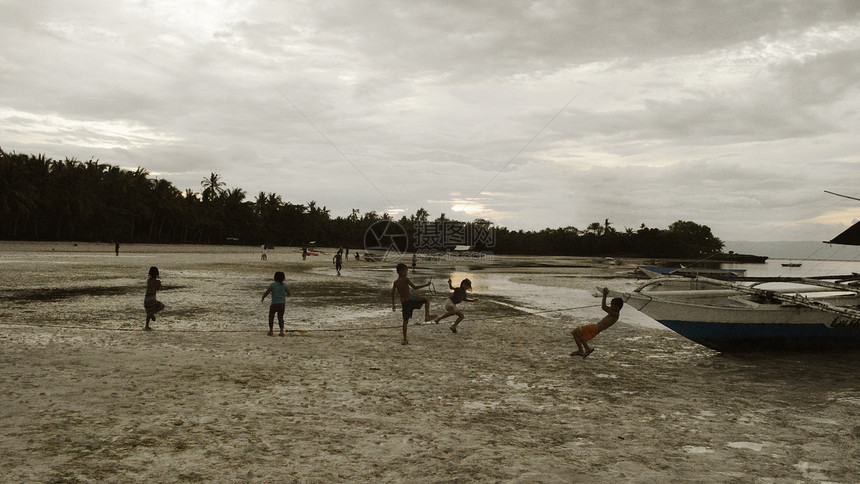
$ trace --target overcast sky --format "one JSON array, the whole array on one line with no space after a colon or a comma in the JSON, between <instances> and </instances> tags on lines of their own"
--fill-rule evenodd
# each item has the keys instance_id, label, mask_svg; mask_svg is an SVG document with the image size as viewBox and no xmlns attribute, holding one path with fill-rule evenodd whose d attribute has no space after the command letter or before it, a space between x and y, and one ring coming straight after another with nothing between
<instances>
[{"instance_id":1,"label":"overcast sky","mask_svg":"<svg viewBox=\"0 0 860 484\"><path fill-rule=\"evenodd\" d=\"M200 181L212 171L253 199L260 191L273 192L296 204L315 200L337 216L355 209L408 215L420 208L466 222L480 216L512 229L574 226L580 228L608 218L615 228L665 227L679 219L707 225L723 240L826 240L860 217L860 203L824 194L825 190L860 196L860 1L657 2L267 1L0 0L0 147L6 151L99 161L132 169L139 166L179 187L201 191Z\"/></svg>"}]
</instances>

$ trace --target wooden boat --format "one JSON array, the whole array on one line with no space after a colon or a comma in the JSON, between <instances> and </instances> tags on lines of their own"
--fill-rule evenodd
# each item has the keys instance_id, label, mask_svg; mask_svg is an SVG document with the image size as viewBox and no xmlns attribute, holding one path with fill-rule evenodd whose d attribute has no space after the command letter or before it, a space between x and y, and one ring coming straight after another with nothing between
<instances>
[{"instance_id":1,"label":"wooden boat","mask_svg":"<svg viewBox=\"0 0 860 484\"><path fill-rule=\"evenodd\" d=\"M688 278L674 276L652 279L631 292L610 292L610 296L622 298L626 303L684 337L717 351L726 352L757 350L860 349L860 274L846 276L789 279L780 277L780 282L737 283L699 276ZM827 243L860 246L860 221Z\"/></svg>"},{"instance_id":2,"label":"wooden boat","mask_svg":"<svg viewBox=\"0 0 860 484\"><path fill-rule=\"evenodd\" d=\"M860 295L856 286L845 281L836 283L818 279L801 279L798 284L770 283L743 285L702 277L686 279L674 278L652 279L630 293L609 292L611 297L621 297L628 304L684 337L718 351L727 352L750 350L855 348L860 349Z\"/></svg>"}]
</instances>

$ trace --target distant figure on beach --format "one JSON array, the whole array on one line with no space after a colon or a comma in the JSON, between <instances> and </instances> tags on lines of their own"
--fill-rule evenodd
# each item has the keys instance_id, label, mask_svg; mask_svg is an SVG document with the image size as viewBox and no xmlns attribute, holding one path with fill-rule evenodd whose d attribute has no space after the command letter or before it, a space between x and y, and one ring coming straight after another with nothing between
<instances>
[{"instance_id":1,"label":"distant figure on beach","mask_svg":"<svg viewBox=\"0 0 860 484\"><path fill-rule=\"evenodd\" d=\"M348 260L349 254L349 248L346 248L345 251L345 258L347 258Z\"/></svg>"},{"instance_id":2,"label":"distant figure on beach","mask_svg":"<svg viewBox=\"0 0 860 484\"><path fill-rule=\"evenodd\" d=\"M608 288L603 288L602 308L607 314L603 319L596 324L592 324L586 325L576 328L571 332L578 347L578 351L571 353L570 356L582 356L584 360L594 349L590 348L587 343L595 337L601 332L608 328L618 321L623 304L622 298L613 298L610 306L607 306L606 301L609 292Z\"/></svg>"},{"instance_id":3,"label":"distant figure on beach","mask_svg":"<svg viewBox=\"0 0 860 484\"><path fill-rule=\"evenodd\" d=\"M455 288L452 284L451 279L448 279L449 289L454 291L446 301L444 306L446 313L435 319L435 323L439 323L441 320L454 315L459 316L449 329L454 333L457 333L457 327L464 318L464 313L460 310L459 305L462 301L473 302L479 299L467 299L466 291L472 292L471 281L467 278L462 280L459 287Z\"/></svg>"},{"instance_id":4,"label":"distant figure on beach","mask_svg":"<svg viewBox=\"0 0 860 484\"><path fill-rule=\"evenodd\" d=\"M302 247L302 259L303 261L306 260L308 254L307 247Z\"/></svg>"},{"instance_id":5,"label":"distant figure on beach","mask_svg":"<svg viewBox=\"0 0 860 484\"><path fill-rule=\"evenodd\" d=\"M360 253L358 252L356 252L354 257L356 261L359 261L360 259Z\"/></svg>"},{"instance_id":6,"label":"distant figure on beach","mask_svg":"<svg viewBox=\"0 0 860 484\"><path fill-rule=\"evenodd\" d=\"M274 273L274 281L268 287L261 298L262 303L270 293L272 296L268 317L269 329L268 336L274 336L273 330L274 326L274 317L276 313L278 317L280 331L279 336L284 338L285 334L284 319L286 297L292 295L288 287L285 283L285 274L281 270Z\"/></svg>"},{"instance_id":7,"label":"distant figure on beach","mask_svg":"<svg viewBox=\"0 0 860 484\"><path fill-rule=\"evenodd\" d=\"M156 313L157 313L164 309L164 305L156 299L157 291L161 289L162 285L159 276L158 268L153 266L149 270L147 283L147 287L144 300L144 307L146 311L146 323L144 329L148 331L152 329L150 326L150 321L156 321Z\"/></svg>"},{"instance_id":8,"label":"distant figure on beach","mask_svg":"<svg viewBox=\"0 0 860 484\"><path fill-rule=\"evenodd\" d=\"M267 259L267 250L265 245L264 245L260 248L262 249L261 260L266 261Z\"/></svg>"},{"instance_id":9,"label":"distant figure on beach","mask_svg":"<svg viewBox=\"0 0 860 484\"><path fill-rule=\"evenodd\" d=\"M343 249L339 249L333 258L333 263L335 264L336 272L337 270L337 275L340 276L341 274L342 265L343 261Z\"/></svg>"},{"instance_id":10,"label":"distant figure on beach","mask_svg":"<svg viewBox=\"0 0 860 484\"><path fill-rule=\"evenodd\" d=\"M413 311L424 306L425 310L425 323L432 320L436 317L430 315L430 301L424 297L411 294L411 289L418 289L429 286L431 282L425 284L420 286L415 286L408 277L408 268L405 264L401 263L396 266L396 271L398 275L398 279L394 281L391 292L392 306L392 310L396 311L395 295L398 294L401 302L403 322L402 328L403 338L402 345L408 345L407 332L408 321L412 316Z\"/></svg>"},{"instance_id":11,"label":"distant figure on beach","mask_svg":"<svg viewBox=\"0 0 860 484\"><path fill-rule=\"evenodd\" d=\"M120 245L118 241L115 241L115 253L117 257L119 253L119 251Z\"/></svg>"},{"instance_id":12,"label":"distant figure on beach","mask_svg":"<svg viewBox=\"0 0 860 484\"><path fill-rule=\"evenodd\" d=\"M417 264L417 254L413 253L412 260L412 268L415 269Z\"/></svg>"}]
</instances>

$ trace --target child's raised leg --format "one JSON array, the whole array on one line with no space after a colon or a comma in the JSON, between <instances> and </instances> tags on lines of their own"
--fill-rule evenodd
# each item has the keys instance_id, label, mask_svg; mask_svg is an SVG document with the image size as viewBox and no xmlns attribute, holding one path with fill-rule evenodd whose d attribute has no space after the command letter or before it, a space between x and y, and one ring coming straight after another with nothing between
<instances>
[{"instance_id":1,"label":"child's raised leg","mask_svg":"<svg viewBox=\"0 0 860 484\"><path fill-rule=\"evenodd\" d=\"M430 303L429 299L425 298L424 300L425 316L424 322L429 322L434 320L435 316L431 316L429 307Z\"/></svg>"},{"instance_id":2,"label":"child's raised leg","mask_svg":"<svg viewBox=\"0 0 860 484\"><path fill-rule=\"evenodd\" d=\"M434 321L437 324L442 320L455 314L455 312L450 310L445 311L447 312L446 313L436 318Z\"/></svg>"}]
</instances>

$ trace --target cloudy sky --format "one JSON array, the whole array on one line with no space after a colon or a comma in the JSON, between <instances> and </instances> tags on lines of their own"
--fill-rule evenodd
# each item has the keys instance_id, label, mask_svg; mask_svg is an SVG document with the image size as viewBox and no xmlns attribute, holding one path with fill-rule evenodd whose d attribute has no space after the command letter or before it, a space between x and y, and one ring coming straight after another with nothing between
<instances>
[{"instance_id":1,"label":"cloudy sky","mask_svg":"<svg viewBox=\"0 0 860 484\"><path fill-rule=\"evenodd\" d=\"M615 228L665 227L679 219L709 225L722 240L825 240L860 218L860 202L829 196L825 190L860 196L860 3L853 1L633 2L611 1L365 1L0 0L0 147L6 151L103 162L133 169L139 166L183 189L196 189L210 172L218 172L229 187L245 188L251 200L262 190L298 204L315 200L340 216L351 210L413 214L419 207L465 221L483 217L515 230L570 226L581 228L608 218Z\"/></svg>"}]
</instances>

